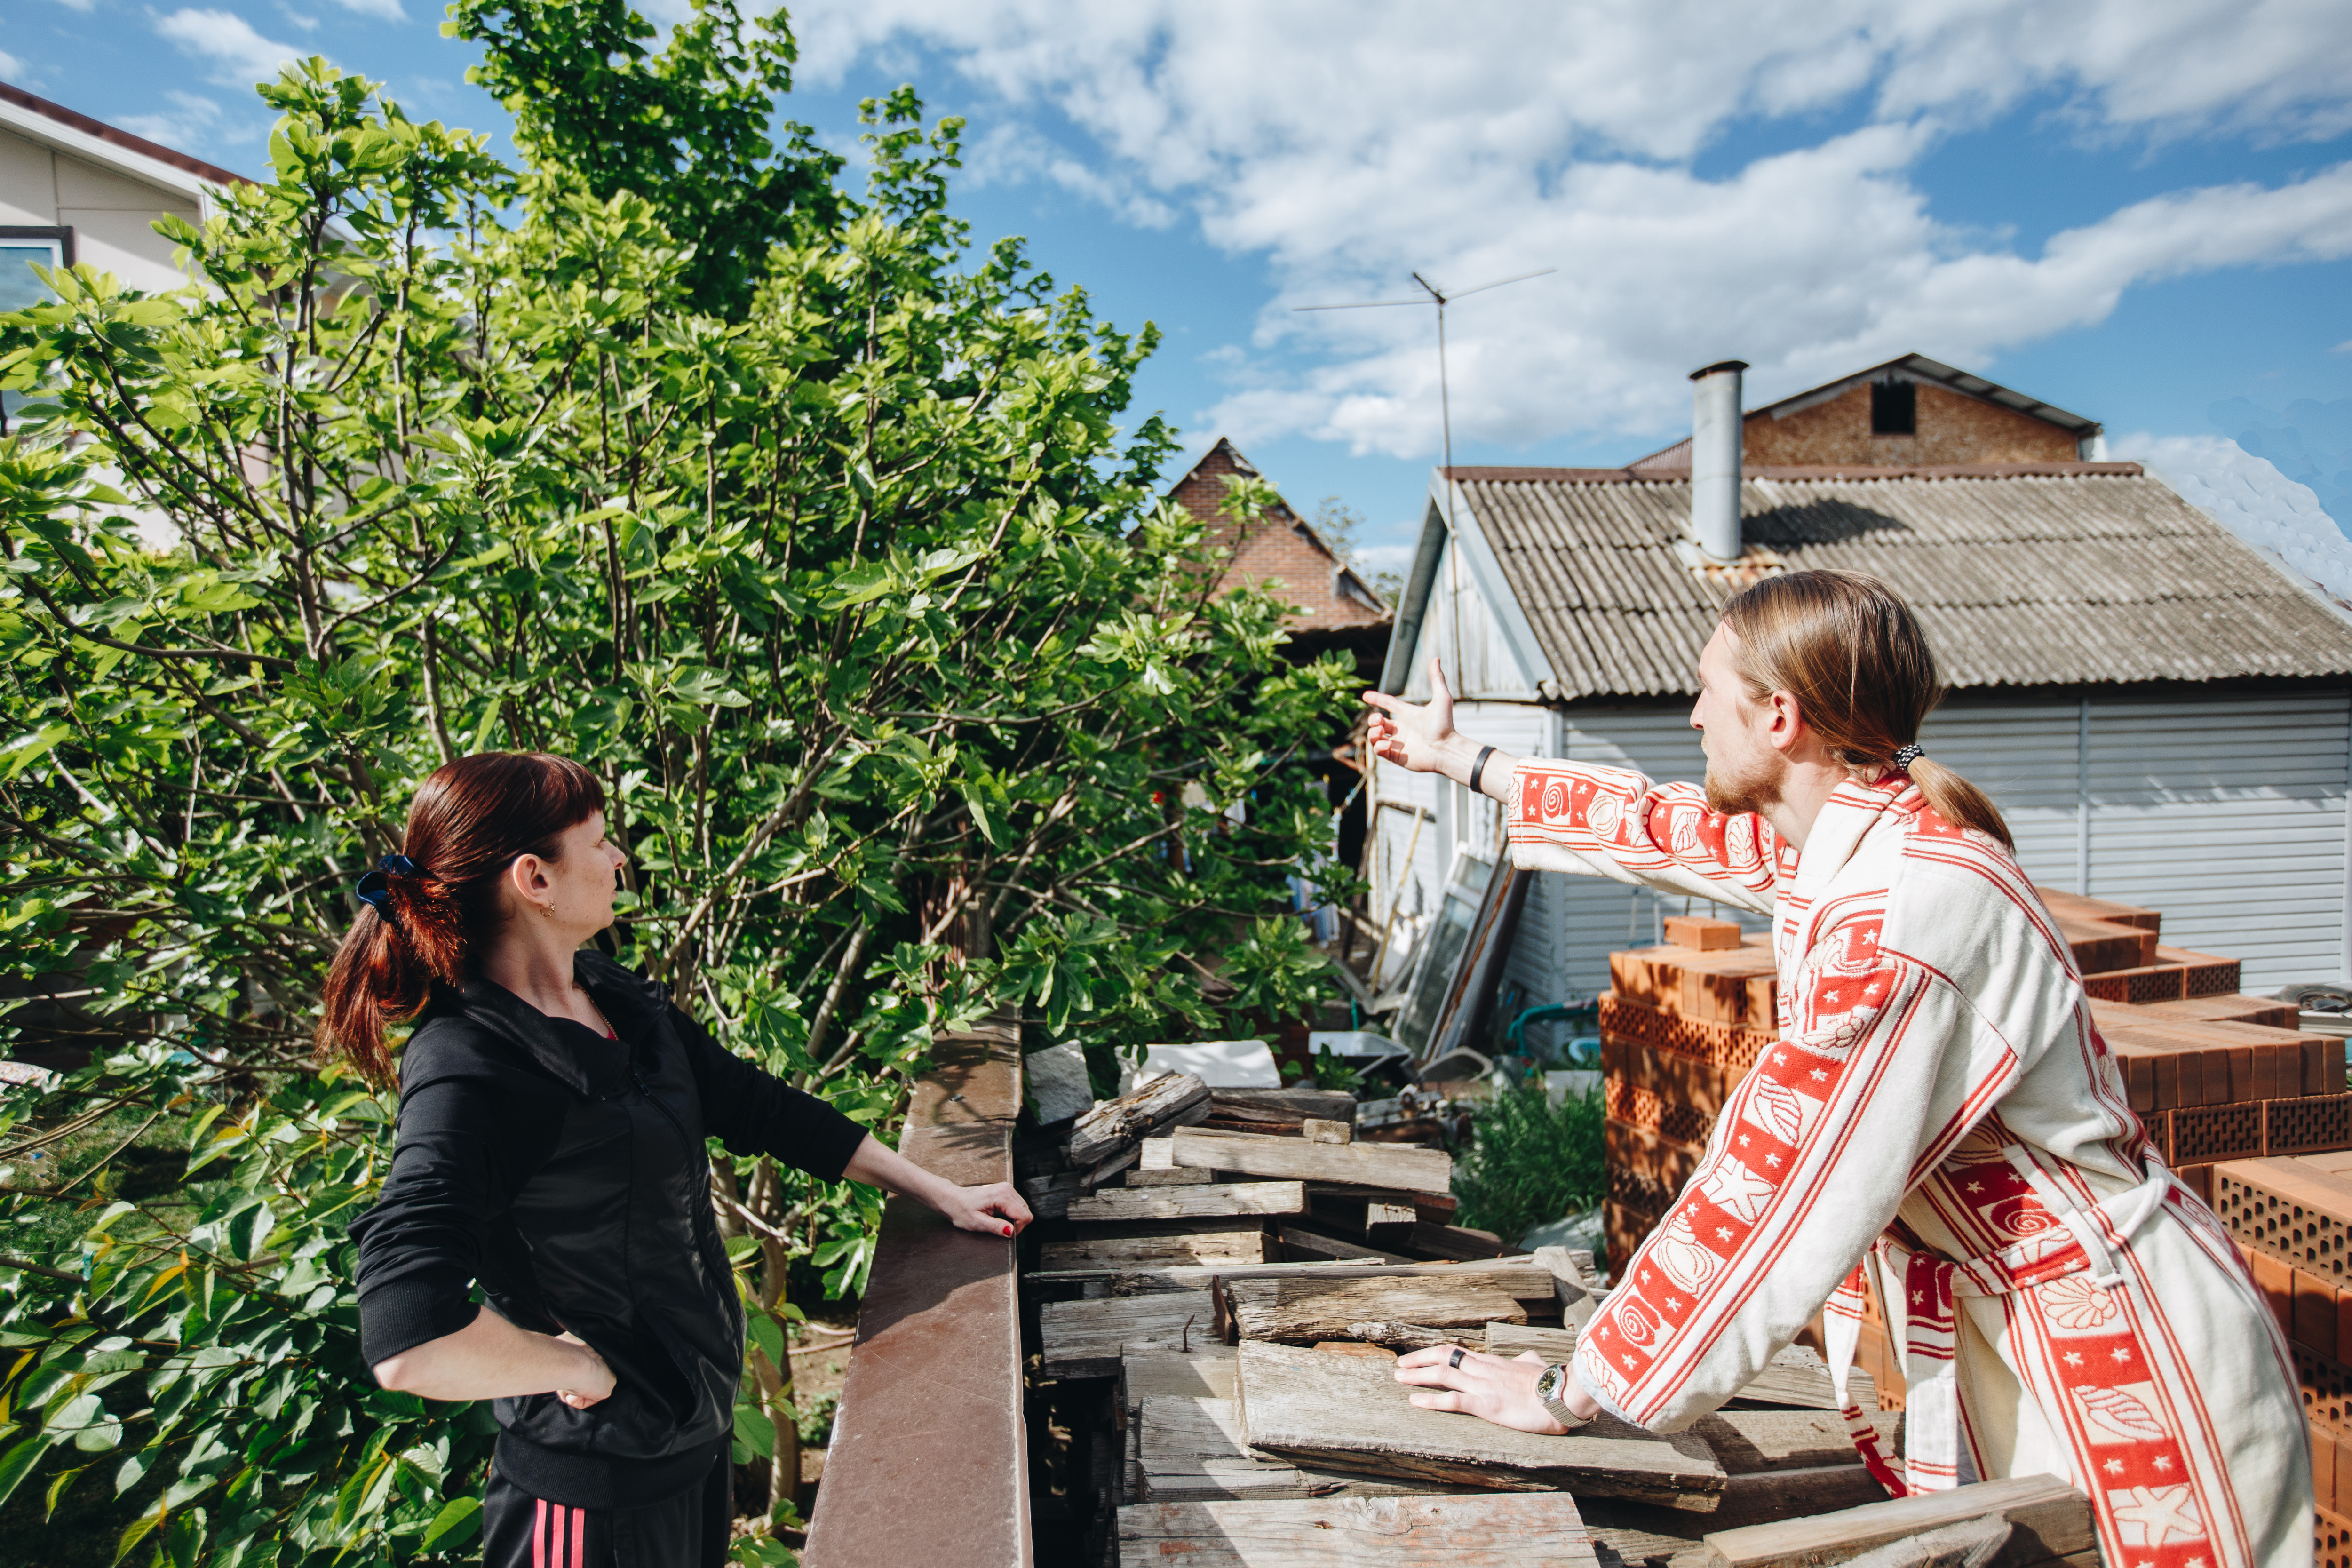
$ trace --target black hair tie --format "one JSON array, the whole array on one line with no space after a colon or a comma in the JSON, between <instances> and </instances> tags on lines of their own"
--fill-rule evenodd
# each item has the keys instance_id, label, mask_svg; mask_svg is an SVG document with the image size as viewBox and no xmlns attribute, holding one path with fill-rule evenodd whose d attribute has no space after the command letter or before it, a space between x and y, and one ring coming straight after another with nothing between
<instances>
[{"instance_id":1,"label":"black hair tie","mask_svg":"<svg viewBox=\"0 0 2352 1568\"><path fill-rule=\"evenodd\" d=\"M407 856L396 854L384 857L380 860L378 868L364 874L355 885L355 896L363 903L373 909L381 918L388 921L395 921L389 894L389 878L393 876L413 877L423 875L421 869Z\"/></svg>"},{"instance_id":2,"label":"black hair tie","mask_svg":"<svg viewBox=\"0 0 2352 1568\"><path fill-rule=\"evenodd\" d=\"M1899 747L1894 754L1893 768L1898 772L1907 772L1914 762L1925 753L1923 746L1914 742Z\"/></svg>"}]
</instances>

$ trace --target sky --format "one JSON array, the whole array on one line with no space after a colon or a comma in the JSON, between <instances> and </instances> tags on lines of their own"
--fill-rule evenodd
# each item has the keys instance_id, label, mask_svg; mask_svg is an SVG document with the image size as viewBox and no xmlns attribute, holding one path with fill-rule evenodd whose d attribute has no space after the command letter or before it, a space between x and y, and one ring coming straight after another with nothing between
<instances>
[{"instance_id":1,"label":"sky","mask_svg":"<svg viewBox=\"0 0 2352 1568\"><path fill-rule=\"evenodd\" d=\"M1446 321L1454 457L1458 462L1616 466L1688 433L1690 369L1744 358L1750 407L1910 351L1961 366L2105 424L2113 453L2147 459L2275 550L2317 551L2306 571L2352 594L2352 11L2339 0L1783 0L1418 5L1388 0L825 0L793 9L801 70L784 111L854 154L857 100L912 81L936 112L964 115L969 158L956 203L981 241L1018 234L1057 281L1085 285L1100 315L1165 332L1132 413L1164 412L1195 455L1224 434L1308 514L1328 497L1360 516L1366 565L1394 568L1408 552L1442 441L1435 323L1427 306L1304 313L1295 306L1412 297L1415 270L1451 292L1549 268L1454 304ZM421 0L11 0L0 18L0 79L235 170L262 173L268 116L247 85L286 58L312 52L388 83L412 114L504 135L504 111L462 79L471 58Z\"/></svg>"}]
</instances>

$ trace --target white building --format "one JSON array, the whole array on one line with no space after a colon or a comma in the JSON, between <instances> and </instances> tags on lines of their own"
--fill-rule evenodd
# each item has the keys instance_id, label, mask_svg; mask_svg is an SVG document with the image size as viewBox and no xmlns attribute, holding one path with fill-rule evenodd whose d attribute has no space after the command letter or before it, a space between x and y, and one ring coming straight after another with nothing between
<instances>
[{"instance_id":1,"label":"white building","mask_svg":"<svg viewBox=\"0 0 2352 1568\"><path fill-rule=\"evenodd\" d=\"M153 292L183 287L188 279L172 266L173 243L152 231L157 218L172 214L199 226L211 210L215 192L244 178L0 82L0 310L19 309L45 296L28 261L52 267L84 263L114 274L129 286Z\"/></svg>"},{"instance_id":2,"label":"white building","mask_svg":"<svg viewBox=\"0 0 2352 1568\"><path fill-rule=\"evenodd\" d=\"M2246 990L2352 976L2352 624L2133 463L2083 462L1755 468L1744 470L1724 420L1710 486L1707 430L1700 429L1701 512L1718 496L1713 535L1695 531L1690 469L1455 468L1434 475L1418 551L1383 669L1382 689L1425 697L1429 655L1445 658L1463 732L1511 751L1633 766L1657 779L1698 779L1705 761L1689 720L1698 656L1728 595L1757 574L1824 566L1865 570L1891 583L1920 613L1953 691L1921 735L1931 754L1988 790L2007 816L2026 870L2043 885L2161 910L2167 944L2241 958ZM1588 998L1607 986L1607 952L1659 940L1659 920L1684 903L1601 879L1543 874L1530 888L1506 973L1533 1004ZM1456 854L1495 855L1498 807L1450 783L1385 767L1374 784L1373 915L1433 911ZM1711 560L1696 541L1728 535L1736 560Z\"/></svg>"}]
</instances>

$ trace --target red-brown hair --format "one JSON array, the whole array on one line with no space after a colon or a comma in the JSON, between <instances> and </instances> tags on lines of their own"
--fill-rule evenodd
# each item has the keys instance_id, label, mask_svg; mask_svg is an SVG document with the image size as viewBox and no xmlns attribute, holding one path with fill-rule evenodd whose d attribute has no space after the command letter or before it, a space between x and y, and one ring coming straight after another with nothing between
<instances>
[{"instance_id":1,"label":"red-brown hair","mask_svg":"<svg viewBox=\"0 0 2352 1568\"><path fill-rule=\"evenodd\" d=\"M388 1025L414 1017L430 999L434 983L462 988L498 926L497 879L520 855L559 859L562 834L605 806L600 782L576 761L541 753L484 752L446 764L425 778L413 800L401 847L417 872L386 877L390 919L366 903L336 954L326 984L318 1041L322 1053L340 1053L373 1081L388 1082L394 1075L384 1043Z\"/></svg>"}]
</instances>

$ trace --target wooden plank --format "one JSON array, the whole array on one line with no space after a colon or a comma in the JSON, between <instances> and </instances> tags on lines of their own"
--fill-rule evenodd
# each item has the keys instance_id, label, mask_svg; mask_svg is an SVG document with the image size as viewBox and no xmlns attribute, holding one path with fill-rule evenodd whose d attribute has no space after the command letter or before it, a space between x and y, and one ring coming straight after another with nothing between
<instances>
[{"instance_id":1,"label":"wooden plank","mask_svg":"<svg viewBox=\"0 0 2352 1568\"><path fill-rule=\"evenodd\" d=\"M1734 1409L1727 1407L1699 1418L1690 1429L1701 1435L1727 1473L1733 1476L1859 1464L1858 1456L1842 1415L1824 1411ZM1874 1413L1873 1418L1891 1453L1900 1453L1901 1413Z\"/></svg>"},{"instance_id":2,"label":"wooden plank","mask_svg":"<svg viewBox=\"0 0 2352 1568\"><path fill-rule=\"evenodd\" d=\"M1237 1405L1229 1398L1190 1396L1146 1396L1134 1410L1140 1500L1156 1502L1343 1496L1397 1495L1423 1485L1303 1468L1287 1461L1254 1453L1244 1446Z\"/></svg>"},{"instance_id":3,"label":"wooden plank","mask_svg":"<svg viewBox=\"0 0 2352 1568\"><path fill-rule=\"evenodd\" d=\"M1303 1184L1295 1181L1140 1188L1107 1188L1070 1203L1066 1217L1076 1222L1192 1218L1244 1215L1291 1215L1304 1212L1307 1204Z\"/></svg>"},{"instance_id":4,"label":"wooden plank","mask_svg":"<svg viewBox=\"0 0 2352 1568\"><path fill-rule=\"evenodd\" d=\"M1118 1516L1121 1563L1181 1562L1188 1568L1598 1568L1599 1561L1572 1499L1559 1493L1341 1498L1285 1501L1152 1503L1122 1508Z\"/></svg>"},{"instance_id":5,"label":"wooden plank","mask_svg":"<svg viewBox=\"0 0 2352 1568\"><path fill-rule=\"evenodd\" d=\"M1828 1367L1819 1352L1806 1345L1790 1345L1780 1352L1735 1397L1740 1404L1834 1412L1840 1409ZM1848 1392L1853 1402L1865 1411L1876 1409L1876 1389L1868 1373L1856 1367L1849 1373Z\"/></svg>"},{"instance_id":6,"label":"wooden plank","mask_svg":"<svg viewBox=\"0 0 2352 1568\"><path fill-rule=\"evenodd\" d=\"M1041 1247L1040 1266L1046 1270L1108 1268L1126 1271L1177 1266L1265 1262L1266 1258L1266 1238L1261 1226L1254 1225L1245 1228L1119 1239L1084 1238L1067 1243L1047 1243Z\"/></svg>"},{"instance_id":7,"label":"wooden plank","mask_svg":"<svg viewBox=\"0 0 2352 1568\"><path fill-rule=\"evenodd\" d=\"M1294 1122L1305 1120L1339 1121L1353 1126L1358 1102L1347 1091L1302 1089L1212 1089L1213 1113L1221 1120Z\"/></svg>"},{"instance_id":8,"label":"wooden plank","mask_svg":"<svg viewBox=\"0 0 2352 1568\"><path fill-rule=\"evenodd\" d=\"M1349 1324L1364 1321L1388 1321L1431 1329L1476 1329L1490 1321L1526 1322L1528 1315L1521 1303L1492 1280L1464 1275L1344 1281L1226 1279L1223 1283L1228 1314L1239 1338L1312 1344L1315 1341L1366 1337L1349 1332ZM1543 1300L1550 1299L1548 1278Z\"/></svg>"},{"instance_id":9,"label":"wooden plank","mask_svg":"<svg viewBox=\"0 0 2352 1568\"><path fill-rule=\"evenodd\" d=\"M1150 1293L1128 1297L1044 1303L1039 1308L1043 1375L1049 1377L1115 1376L1119 1373L1122 1354L1131 1349L1176 1351L1213 1342L1214 1304L1207 1291Z\"/></svg>"},{"instance_id":10,"label":"wooden plank","mask_svg":"<svg viewBox=\"0 0 2352 1568\"><path fill-rule=\"evenodd\" d=\"M1479 1349L1484 1336L1460 1327L1443 1329L1384 1320L1362 1320L1345 1324L1346 1341L1314 1341L1311 1347L1322 1351L1380 1348L1393 1354L1442 1345L1456 1345L1472 1350ZM1349 1341L1361 1342L1360 1345L1350 1345Z\"/></svg>"},{"instance_id":11,"label":"wooden plank","mask_svg":"<svg viewBox=\"0 0 2352 1568\"><path fill-rule=\"evenodd\" d=\"M1439 1258L1461 1260L1477 1260L1499 1257L1507 1250L1496 1234L1483 1230L1433 1222L1418 1217L1406 1245L1410 1250Z\"/></svg>"},{"instance_id":12,"label":"wooden plank","mask_svg":"<svg viewBox=\"0 0 2352 1568\"><path fill-rule=\"evenodd\" d=\"M1278 1227L1282 1248L1286 1261L1296 1262L1312 1260L1355 1260L1386 1263L1403 1263L1412 1261L1393 1254L1322 1235L1296 1225L1284 1225Z\"/></svg>"},{"instance_id":13,"label":"wooden plank","mask_svg":"<svg viewBox=\"0 0 2352 1568\"><path fill-rule=\"evenodd\" d=\"M1236 1352L1233 1347L1213 1343L1203 1346L1196 1335L1191 1353L1140 1346L1124 1352L1119 1374L1122 1403L1131 1413L1137 1410L1141 1400L1158 1395L1232 1400L1235 1394Z\"/></svg>"},{"instance_id":14,"label":"wooden plank","mask_svg":"<svg viewBox=\"0 0 2352 1568\"><path fill-rule=\"evenodd\" d=\"M1572 1357L1577 1336L1574 1329L1534 1326L1522 1322L1491 1321L1486 1325L1486 1349L1488 1353L1511 1359L1532 1351L1547 1363L1565 1363Z\"/></svg>"},{"instance_id":15,"label":"wooden plank","mask_svg":"<svg viewBox=\"0 0 2352 1568\"><path fill-rule=\"evenodd\" d=\"M1712 1510L1726 1477L1700 1440L1685 1434L1664 1437L1605 1417L1568 1436L1551 1437L1513 1431L1472 1417L1421 1409L1384 1363L1250 1340L1238 1348L1238 1388L1248 1446L1320 1468L1515 1490L1560 1489L1580 1495L1625 1496L1696 1511Z\"/></svg>"},{"instance_id":16,"label":"wooden plank","mask_svg":"<svg viewBox=\"0 0 2352 1568\"><path fill-rule=\"evenodd\" d=\"M1150 1187L1202 1185L1213 1182L1215 1174L1210 1171L1171 1168L1165 1169L1131 1169L1124 1173L1122 1184L1129 1187Z\"/></svg>"},{"instance_id":17,"label":"wooden plank","mask_svg":"<svg viewBox=\"0 0 2352 1568\"><path fill-rule=\"evenodd\" d=\"M2025 1563L2066 1555L2096 1546L2088 1498L2055 1477L2038 1475L2004 1479L1871 1504L1837 1512L1712 1532L1704 1538L1711 1568L1811 1568L1848 1560L1876 1546L1973 1519L1998 1517L2010 1521L2013 1535L1995 1563Z\"/></svg>"},{"instance_id":18,"label":"wooden plank","mask_svg":"<svg viewBox=\"0 0 2352 1568\"><path fill-rule=\"evenodd\" d=\"M1309 1143L1345 1145L1352 1142L1354 1128L1350 1121L1308 1120L1301 1121L1301 1136Z\"/></svg>"},{"instance_id":19,"label":"wooden plank","mask_svg":"<svg viewBox=\"0 0 2352 1568\"><path fill-rule=\"evenodd\" d=\"M1442 1194L1450 1192L1453 1160L1442 1150L1383 1143L1322 1144L1296 1140L1184 1127L1172 1135L1173 1156L1177 1165L1298 1181L1339 1182L1375 1187Z\"/></svg>"},{"instance_id":20,"label":"wooden plank","mask_svg":"<svg viewBox=\"0 0 2352 1568\"><path fill-rule=\"evenodd\" d=\"M1163 1075L1115 1100L1101 1102L1076 1121L1067 1152L1073 1164L1092 1165L1127 1148L1159 1128L1164 1127L1194 1111L1206 1116L1210 1100L1209 1087L1194 1073Z\"/></svg>"},{"instance_id":21,"label":"wooden plank","mask_svg":"<svg viewBox=\"0 0 2352 1568\"><path fill-rule=\"evenodd\" d=\"M1386 1263L1344 1261L1217 1266L1185 1266L1135 1272L1111 1269L1039 1271L1026 1277L1030 1283L1066 1283L1117 1275L1150 1280L1155 1288L1175 1290L1205 1290L1220 1279L1305 1279L1326 1280L1468 1275L1494 1276L1493 1282L1518 1301L1542 1300L1549 1275L1524 1257L1465 1263L1435 1263L1403 1261Z\"/></svg>"}]
</instances>

